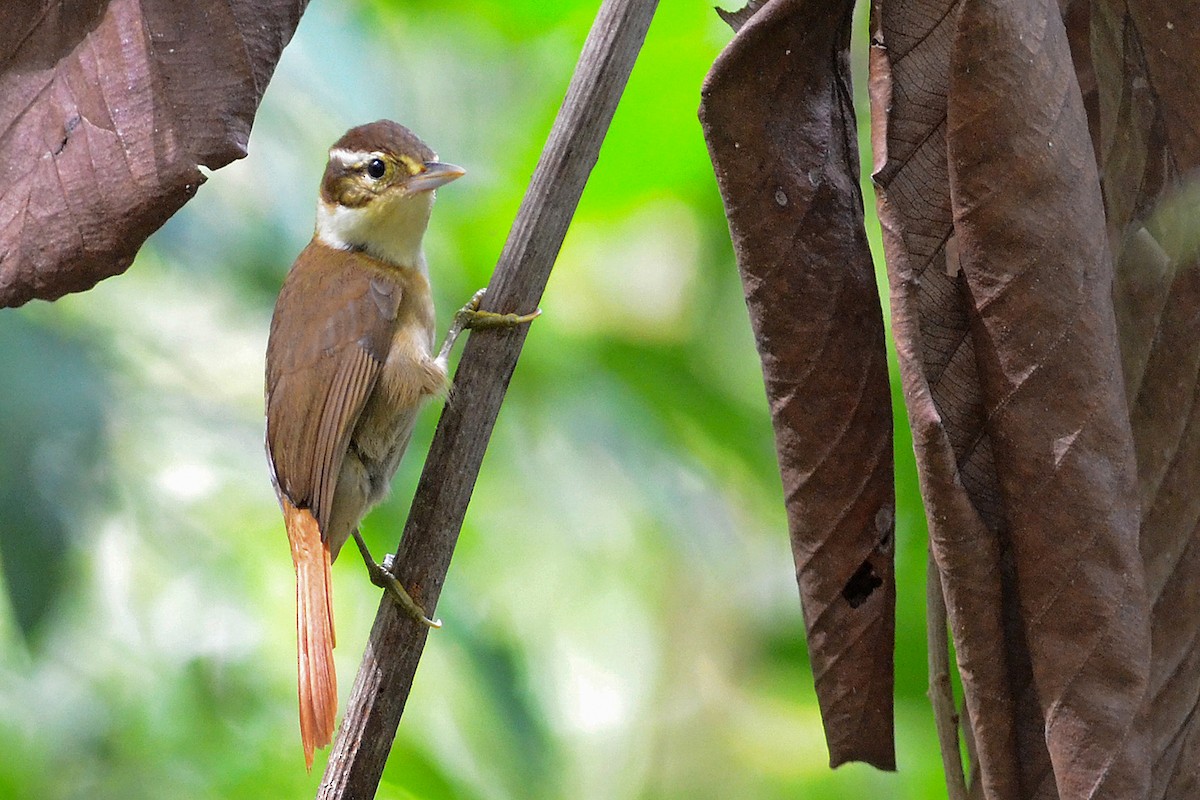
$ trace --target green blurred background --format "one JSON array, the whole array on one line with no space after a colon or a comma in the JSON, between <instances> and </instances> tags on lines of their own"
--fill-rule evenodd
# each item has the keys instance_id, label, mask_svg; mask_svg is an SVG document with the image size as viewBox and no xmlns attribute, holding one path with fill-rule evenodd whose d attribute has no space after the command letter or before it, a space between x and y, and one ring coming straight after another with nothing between
<instances>
[{"instance_id":1,"label":"green blurred background","mask_svg":"<svg viewBox=\"0 0 1200 800\"><path fill-rule=\"evenodd\" d=\"M314 1L284 55L263 102L246 159L213 174L194 200L150 240L129 272L85 294L0 313L0 564L0 798L248 798L313 796L325 762L305 774L296 715L293 571L262 451L262 361L271 309L284 272L311 235L316 190L327 146L351 125L387 116L407 124L470 175L442 192L426 244L442 318L487 282L598 4L590 2ZM930 712L924 693L924 523L894 366L898 508L897 775L854 764L830 771L812 685L760 371L720 203L696 117L701 80L732 33L703 0L662 2L562 252L494 433L438 612L447 627L431 636L379 794L379 798L921 798L945 796ZM334 565L341 695L347 696L379 598L356 557ZM363 530L379 555L395 546L438 411L427 412L387 503L367 519ZM860 127L866 144L865 72L859 68ZM859 17L855 66L862 67L867 33ZM868 220L875 256L880 257L877 225Z\"/></svg>"}]
</instances>

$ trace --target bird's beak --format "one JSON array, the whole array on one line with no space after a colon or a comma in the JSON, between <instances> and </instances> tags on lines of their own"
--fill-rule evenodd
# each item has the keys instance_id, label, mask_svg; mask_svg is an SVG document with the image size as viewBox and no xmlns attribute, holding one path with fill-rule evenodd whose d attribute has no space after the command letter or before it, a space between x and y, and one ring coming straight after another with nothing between
<instances>
[{"instance_id":1,"label":"bird's beak","mask_svg":"<svg viewBox=\"0 0 1200 800\"><path fill-rule=\"evenodd\" d=\"M462 177L466 172L463 168L453 164L433 161L434 162L425 162L423 171L408 179L407 188L410 193L415 193L433 190L445 184Z\"/></svg>"}]
</instances>

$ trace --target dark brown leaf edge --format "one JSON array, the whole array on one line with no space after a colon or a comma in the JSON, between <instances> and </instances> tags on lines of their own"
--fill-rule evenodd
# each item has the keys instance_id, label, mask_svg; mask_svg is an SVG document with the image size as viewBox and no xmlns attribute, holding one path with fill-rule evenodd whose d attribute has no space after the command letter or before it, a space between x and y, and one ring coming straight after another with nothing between
<instances>
[{"instance_id":1,"label":"dark brown leaf edge","mask_svg":"<svg viewBox=\"0 0 1200 800\"><path fill-rule=\"evenodd\" d=\"M848 56L852 2L825 3L812 0L772 0L747 21L715 63L703 86L700 117L726 211L762 364L772 416L812 665L832 766L856 759L894 770L893 718L894 570L894 500L891 410L881 309L864 227Z\"/></svg>"},{"instance_id":2,"label":"dark brown leaf edge","mask_svg":"<svg viewBox=\"0 0 1200 800\"><path fill-rule=\"evenodd\" d=\"M192 197L204 179L196 165L216 169L244 155L253 117L282 49L290 39L308 0L140 0L92 0L66 5L45 0L24 0L2 6L0 19L0 306L16 306L34 298L55 299L125 270L146 238Z\"/></svg>"}]
</instances>

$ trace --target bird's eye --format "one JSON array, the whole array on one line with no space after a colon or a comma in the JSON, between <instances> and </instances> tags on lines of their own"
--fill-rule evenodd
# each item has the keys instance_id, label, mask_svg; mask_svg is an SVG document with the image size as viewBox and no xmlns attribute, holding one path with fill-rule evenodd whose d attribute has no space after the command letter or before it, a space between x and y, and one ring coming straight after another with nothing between
<instances>
[{"instance_id":1,"label":"bird's eye","mask_svg":"<svg viewBox=\"0 0 1200 800\"><path fill-rule=\"evenodd\" d=\"M369 177L376 180L382 178L386 172L386 164L382 159L374 158L367 163L366 170Z\"/></svg>"}]
</instances>

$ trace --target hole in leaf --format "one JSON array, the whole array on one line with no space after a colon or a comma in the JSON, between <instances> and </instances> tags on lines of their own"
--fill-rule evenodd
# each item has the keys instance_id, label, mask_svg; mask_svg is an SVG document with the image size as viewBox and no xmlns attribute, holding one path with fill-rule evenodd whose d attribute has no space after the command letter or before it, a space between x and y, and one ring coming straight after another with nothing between
<instances>
[{"instance_id":1,"label":"hole in leaf","mask_svg":"<svg viewBox=\"0 0 1200 800\"><path fill-rule=\"evenodd\" d=\"M875 589L881 586L883 582L882 578L876 575L868 558L863 562L846 584L842 591L842 595L852 608L857 608L865 602Z\"/></svg>"}]
</instances>

